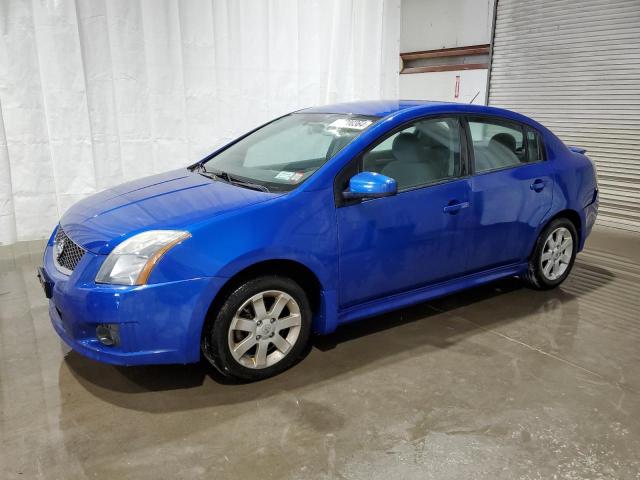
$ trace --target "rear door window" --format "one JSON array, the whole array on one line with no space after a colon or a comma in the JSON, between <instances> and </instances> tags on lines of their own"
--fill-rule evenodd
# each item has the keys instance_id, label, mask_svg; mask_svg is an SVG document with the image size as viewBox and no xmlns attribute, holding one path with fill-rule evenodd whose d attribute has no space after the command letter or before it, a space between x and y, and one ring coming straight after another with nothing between
<instances>
[{"instance_id":1,"label":"rear door window","mask_svg":"<svg viewBox=\"0 0 640 480\"><path fill-rule=\"evenodd\" d=\"M490 118L469 118L468 122L474 154L475 164L475 171L479 173L517 166L539 160L541 155L538 136L537 132L527 129L520 123Z\"/></svg>"}]
</instances>

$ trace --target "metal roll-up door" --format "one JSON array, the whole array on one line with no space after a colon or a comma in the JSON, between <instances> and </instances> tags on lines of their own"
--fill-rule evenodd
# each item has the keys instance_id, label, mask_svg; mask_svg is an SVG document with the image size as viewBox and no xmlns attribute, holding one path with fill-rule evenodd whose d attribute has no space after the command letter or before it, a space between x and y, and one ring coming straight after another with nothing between
<instances>
[{"instance_id":1,"label":"metal roll-up door","mask_svg":"<svg viewBox=\"0 0 640 480\"><path fill-rule=\"evenodd\" d=\"M597 165L601 196L598 223L640 232L640 0L498 0L489 87L488 104L509 108L534 118L557 134L566 144L584 147Z\"/></svg>"}]
</instances>

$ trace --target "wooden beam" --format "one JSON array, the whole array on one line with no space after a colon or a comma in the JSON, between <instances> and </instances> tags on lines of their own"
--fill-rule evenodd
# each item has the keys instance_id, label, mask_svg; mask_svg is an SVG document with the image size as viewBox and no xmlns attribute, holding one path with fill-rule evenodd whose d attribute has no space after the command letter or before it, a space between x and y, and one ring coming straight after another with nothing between
<instances>
[{"instance_id":1,"label":"wooden beam","mask_svg":"<svg viewBox=\"0 0 640 480\"><path fill-rule=\"evenodd\" d=\"M488 69L488 63L470 63L466 64L435 65L431 66L411 67L403 68L400 74L407 74L422 73L435 72L456 71L465 70L484 69Z\"/></svg>"},{"instance_id":2,"label":"wooden beam","mask_svg":"<svg viewBox=\"0 0 640 480\"><path fill-rule=\"evenodd\" d=\"M403 61L412 60L448 57L453 57L488 54L490 45L488 44L484 44L482 45L468 46L424 51L401 53L400 55Z\"/></svg>"}]
</instances>

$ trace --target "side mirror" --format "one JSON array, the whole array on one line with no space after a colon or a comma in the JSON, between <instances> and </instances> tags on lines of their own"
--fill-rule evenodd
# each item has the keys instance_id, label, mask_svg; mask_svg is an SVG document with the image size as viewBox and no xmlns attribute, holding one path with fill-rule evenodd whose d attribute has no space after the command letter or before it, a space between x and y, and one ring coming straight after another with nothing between
<instances>
[{"instance_id":1,"label":"side mirror","mask_svg":"<svg viewBox=\"0 0 640 480\"><path fill-rule=\"evenodd\" d=\"M361 172L352 177L349 182L349 189L343 192L343 197L348 199L361 198L378 198L397 194L397 184L395 180L391 178L381 174L373 172Z\"/></svg>"}]
</instances>

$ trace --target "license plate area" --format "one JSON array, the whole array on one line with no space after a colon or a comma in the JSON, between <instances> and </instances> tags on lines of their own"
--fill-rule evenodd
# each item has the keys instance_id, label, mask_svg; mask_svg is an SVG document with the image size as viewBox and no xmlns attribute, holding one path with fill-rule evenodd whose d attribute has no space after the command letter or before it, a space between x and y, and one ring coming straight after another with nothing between
<instances>
[{"instance_id":1,"label":"license plate area","mask_svg":"<svg viewBox=\"0 0 640 480\"><path fill-rule=\"evenodd\" d=\"M44 291L46 298L49 299L52 297L52 292L54 283L47 275L45 271L42 267L37 267L37 276L42 287Z\"/></svg>"}]
</instances>

